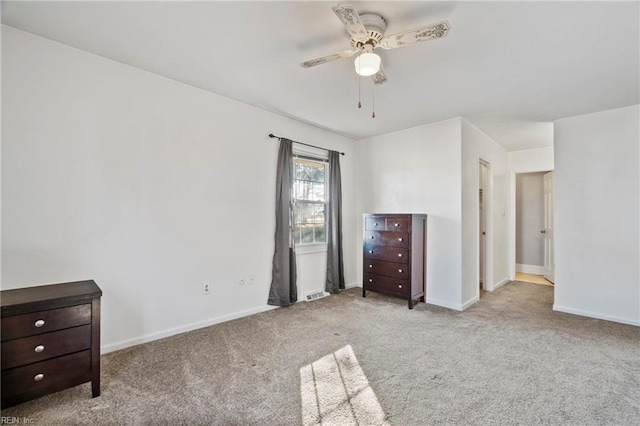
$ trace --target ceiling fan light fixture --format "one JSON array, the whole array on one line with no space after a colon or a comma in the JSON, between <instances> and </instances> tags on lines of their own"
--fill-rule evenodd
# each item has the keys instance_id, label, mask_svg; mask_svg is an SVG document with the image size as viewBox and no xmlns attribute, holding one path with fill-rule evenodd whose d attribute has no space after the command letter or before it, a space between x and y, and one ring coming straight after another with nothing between
<instances>
[{"instance_id":1,"label":"ceiling fan light fixture","mask_svg":"<svg viewBox=\"0 0 640 426\"><path fill-rule=\"evenodd\" d=\"M371 52L364 52L355 59L354 64L357 75L358 74L361 76L371 76L375 74L379 71L381 63L381 59L379 55Z\"/></svg>"}]
</instances>

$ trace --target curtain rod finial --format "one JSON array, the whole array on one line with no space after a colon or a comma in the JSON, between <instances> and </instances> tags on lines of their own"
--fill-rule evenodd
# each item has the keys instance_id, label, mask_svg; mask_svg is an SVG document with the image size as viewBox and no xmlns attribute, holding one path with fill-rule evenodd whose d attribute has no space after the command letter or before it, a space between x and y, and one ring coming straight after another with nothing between
<instances>
[{"instance_id":1,"label":"curtain rod finial","mask_svg":"<svg viewBox=\"0 0 640 426\"><path fill-rule=\"evenodd\" d=\"M274 138L275 137L271 132L268 136L271 138Z\"/></svg>"}]
</instances>

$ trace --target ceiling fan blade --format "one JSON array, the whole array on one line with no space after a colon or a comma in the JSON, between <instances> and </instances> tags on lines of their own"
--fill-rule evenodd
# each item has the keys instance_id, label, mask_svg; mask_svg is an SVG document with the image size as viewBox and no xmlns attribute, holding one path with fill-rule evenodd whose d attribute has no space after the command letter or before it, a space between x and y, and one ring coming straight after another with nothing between
<instances>
[{"instance_id":1,"label":"ceiling fan blade","mask_svg":"<svg viewBox=\"0 0 640 426\"><path fill-rule=\"evenodd\" d=\"M333 8L334 12L342 22L353 39L365 43L369 38L368 32L362 22L358 14L351 4L340 4Z\"/></svg>"},{"instance_id":2,"label":"ceiling fan blade","mask_svg":"<svg viewBox=\"0 0 640 426\"><path fill-rule=\"evenodd\" d=\"M372 81L373 79L374 84L379 85L384 83L387 81L387 77L383 67L381 64L378 72L372 76Z\"/></svg>"},{"instance_id":3,"label":"ceiling fan blade","mask_svg":"<svg viewBox=\"0 0 640 426\"><path fill-rule=\"evenodd\" d=\"M322 57L313 59L300 63L301 67L308 68L330 62L347 57L350 57L355 54L358 50L353 49L350 49Z\"/></svg>"},{"instance_id":4,"label":"ceiling fan blade","mask_svg":"<svg viewBox=\"0 0 640 426\"><path fill-rule=\"evenodd\" d=\"M445 21L433 24L417 29L391 35L383 38L378 46L387 49L391 49L401 47L418 42L446 37L451 26Z\"/></svg>"}]
</instances>

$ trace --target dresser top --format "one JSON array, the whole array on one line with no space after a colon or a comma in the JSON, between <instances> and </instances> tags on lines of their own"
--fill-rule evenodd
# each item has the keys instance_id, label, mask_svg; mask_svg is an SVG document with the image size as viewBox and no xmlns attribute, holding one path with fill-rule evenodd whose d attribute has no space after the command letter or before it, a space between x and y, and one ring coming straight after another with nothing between
<instances>
[{"instance_id":1,"label":"dresser top","mask_svg":"<svg viewBox=\"0 0 640 426\"><path fill-rule=\"evenodd\" d=\"M373 216L394 217L427 217L428 215L424 213L363 213L363 217Z\"/></svg>"},{"instance_id":2,"label":"dresser top","mask_svg":"<svg viewBox=\"0 0 640 426\"><path fill-rule=\"evenodd\" d=\"M16 309L20 306L29 305L39 305L56 301L70 301L98 297L102 296L102 291L93 280L46 285L32 287L4 290L0 292L0 303L3 315L8 313L8 311Z\"/></svg>"}]
</instances>

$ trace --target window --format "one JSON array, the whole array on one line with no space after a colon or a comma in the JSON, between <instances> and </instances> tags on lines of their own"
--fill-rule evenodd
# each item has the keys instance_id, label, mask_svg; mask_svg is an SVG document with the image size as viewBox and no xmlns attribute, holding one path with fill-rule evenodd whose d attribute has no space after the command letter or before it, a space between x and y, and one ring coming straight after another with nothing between
<instances>
[{"instance_id":1,"label":"window","mask_svg":"<svg viewBox=\"0 0 640 426\"><path fill-rule=\"evenodd\" d=\"M326 192L327 162L297 156L294 160L294 188L293 192L294 202L294 236L296 244L313 244L326 243L326 225L325 208L327 199Z\"/></svg>"}]
</instances>

